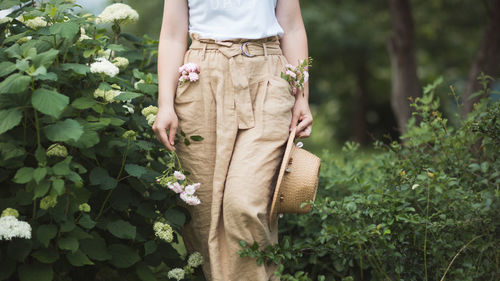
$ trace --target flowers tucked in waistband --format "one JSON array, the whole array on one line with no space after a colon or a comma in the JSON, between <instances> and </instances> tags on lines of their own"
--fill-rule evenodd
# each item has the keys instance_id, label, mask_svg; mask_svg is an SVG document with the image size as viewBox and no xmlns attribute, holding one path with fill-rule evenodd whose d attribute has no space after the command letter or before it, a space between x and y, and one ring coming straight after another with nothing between
<instances>
[{"instance_id":1,"label":"flowers tucked in waistband","mask_svg":"<svg viewBox=\"0 0 500 281\"><path fill-rule=\"evenodd\" d=\"M182 65L178 70L181 75L179 79L179 84L181 85L187 81L195 82L199 79L200 67L195 63L190 63L192 62Z\"/></svg>"}]
</instances>

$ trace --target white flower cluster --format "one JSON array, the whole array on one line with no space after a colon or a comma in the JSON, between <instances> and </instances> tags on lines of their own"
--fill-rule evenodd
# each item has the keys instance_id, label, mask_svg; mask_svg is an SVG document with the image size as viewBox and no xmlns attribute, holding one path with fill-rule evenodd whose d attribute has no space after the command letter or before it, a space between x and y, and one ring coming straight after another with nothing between
<instances>
[{"instance_id":1,"label":"white flower cluster","mask_svg":"<svg viewBox=\"0 0 500 281\"><path fill-rule=\"evenodd\" d=\"M203 256L198 252L194 252L189 256L188 261L188 266L195 268L203 264Z\"/></svg>"},{"instance_id":2,"label":"white flower cluster","mask_svg":"<svg viewBox=\"0 0 500 281\"><path fill-rule=\"evenodd\" d=\"M180 268L175 268L173 269L172 269L168 272L167 277L170 279L180 280L184 279L185 275L185 273L184 269Z\"/></svg>"},{"instance_id":3,"label":"white flower cluster","mask_svg":"<svg viewBox=\"0 0 500 281\"><path fill-rule=\"evenodd\" d=\"M16 19L17 20L24 23L27 26L31 28L36 30L38 28L47 26L48 24L43 17L39 16L36 17L31 19L25 20L24 19L24 14L20 14Z\"/></svg>"},{"instance_id":4,"label":"white flower cluster","mask_svg":"<svg viewBox=\"0 0 500 281\"><path fill-rule=\"evenodd\" d=\"M94 96L96 99L99 98L103 98L105 102L110 103L114 102L115 100L114 98L123 92L120 91L120 90L111 89L106 91L107 90L104 90L99 88L94 91Z\"/></svg>"},{"instance_id":5,"label":"white flower cluster","mask_svg":"<svg viewBox=\"0 0 500 281\"><path fill-rule=\"evenodd\" d=\"M20 238L31 239L31 228L30 224L24 221L21 221L17 219L19 215L18 211L11 208L6 208L2 213L0 220L0 240L11 240L16 237Z\"/></svg>"},{"instance_id":6,"label":"white flower cluster","mask_svg":"<svg viewBox=\"0 0 500 281\"><path fill-rule=\"evenodd\" d=\"M7 17L0 18L0 24L3 24L7 22L11 22L13 19L13 18L6 16Z\"/></svg>"},{"instance_id":7,"label":"white flower cluster","mask_svg":"<svg viewBox=\"0 0 500 281\"><path fill-rule=\"evenodd\" d=\"M146 119L148 123L148 125L152 126L155 120L157 112L158 112L158 107L151 105L147 107L142 109L141 114L146 117Z\"/></svg>"},{"instance_id":8,"label":"white flower cluster","mask_svg":"<svg viewBox=\"0 0 500 281\"><path fill-rule=\"evenodd\" d=\"M104 57L98 57L94 59L97 60L90 65L90 71L93 73L102 73L111 77L112 77L116 76L119 72L119 68L116 66L114 64Z\"/></svg>"},{"instance_id":9,"label":"white flower cluster","mask_svg":"<svg viewBox=\"0 0 500 281\"><path fill-rule=\"evenodd\" d=\"M128 66L129 62L127 58L123 57L116 57L113 59L113 63L116 67L124 69Z\"/></svg>"},{"instance_id":10,"label":"white flower cluster","mask_svg":"<svg viewBox=\"0 0 500 281\"><path fill-rule=\"evenodd\" d=\"M134 83L134 87L137 91L138 89L138 85L140 84L144 84L145 82L145 80L141 79L140 80Z\"/></svg>"},{"instance_id":11,"label":"white flower cluster","mask_svg":"<svg viewBox=\"0 0 500 281\"><path fill-rule=\"evenodd\" d=\"M80 32L81 34L78 40L79 41L81 41L87 39L91 39L93 38L87 35L86 36L86 32L84 28L82 27L80 27Z\"/></svg>"},{"instance_id":12,"label":"white flower cluster","mask_svg":"<svg viewBox=\"0 0 500 281\"><path fill-rule=\"evenodd\" d=\"M172 242L173 238L173 230L171 226L169 224L160 222L161 221L156 221L153 226L153 230L155 231L155 236L159 237L160 239L165 241L168 242Z\"/></svg>"},{"instance_id":13,"label":"white flower cluster","mask_svg":"<svg viewBox=\"0 0 500 281\"><path fill-rule=\"evenodd\" d=\"M120 3L116 3L106 7L96 19L96 24L103 23L109 23L107 22L122 24L131 23L137 21L139 17L138 13L127 4Z\"/></svg>"}]
</instances>

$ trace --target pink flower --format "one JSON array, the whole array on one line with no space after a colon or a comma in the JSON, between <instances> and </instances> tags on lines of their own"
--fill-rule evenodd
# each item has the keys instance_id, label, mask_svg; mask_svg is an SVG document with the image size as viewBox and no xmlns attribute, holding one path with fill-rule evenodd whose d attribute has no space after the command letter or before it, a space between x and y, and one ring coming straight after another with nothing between
<instances>
[{"instance_id":1,"label":"pink flower","mask_svg":"<svg viewBox=\"0 0 500 281\"><path fill-rule=\"evenodd\" d=\"M293 95L296 95L298 90L297 87L294 87L292 91Z\"/></svg>"},{"instance_id":2,"label":"pink flower","mask_svg":"<svg viewBox=\"0 0 500 281\"><path fill-rule=\"evenodd\" d=\"M179 180L183 180L185 179L185 175L182 172L178 171L174 171L174 177Z\"/></svg>"},{"instance_id":3,"label":"pink flower","mask_svg":"<svg viewBox=\"0 0 500 281\"><path fill-rule=\"evenodd\" d=\"M180 75L179 82L182 83L186 81L190 79L189 78L187 75L182 75L181 77Z\"/></svg>"},{"instance_id":4,"label":"pink flower","mask_svg":"<svg viewBox=\"0 0 500 281\"><path fill-rule=\"evenodd\" d=\"M185 65L183 65L179 67L178 72L182 74L185 70Z\"/></svg>"},{"instance_id":5,"label":"pink flower","mask_svg":"<svg viewBox=\"0 0 500 281\"><path fill-rule=\"evenodd\" d=\"M184 192L183 188L184 187L177 182L174 182L173 184L169 182L167 185L169 189L173 190L174 192L179 193Z\"/></svg>"},{"instance_id":6,"label":"pink flower","mask_svg":"<svg viewBox=\"0 0 500 281\"><path fill-rule=\"evenodd\" d=\"M188 193L184 192L183 191L180 195L180 198L185 202L190 205L197 205L201 203L201 202L198 197L193 195L189 195Z\"/></svg>"},{"instance_id":7,"label":"pink flower","mask_svg":"<svg viewBox=\"0 0 500 281\"><path fill-rule=\"evenodd\" d=\"M188 63L184 65L186 71L189 72L195 72L199 73L200 69L198 65L195 63Z\"/></svg>"},{"instance_id":8,"label":"pink flower","mask_svg":"<svg viewBox=\"0 0 500 281\"><path fill-rule=\"evenodd\" d=\"M191 82L195 82L196 81L199 79L199 75L198 74L194 72L190 72L189 75L189 79Z\"/></svg>"},{"instance_id":9,"label":"pink flower","mask_svg":"<svg viewBox=\"0 0 500 281\"><path fill-rule=\"evenodd\" d=\"M192 195L194 194L196 190L193 185L189 185L185 186L184 190L188 195Z\"/></svg>"},{"instance_id":10,"label":"pink flower","mask_svg":"<svg viewBox=\"0 0 500 281\"><path fill-rule=\"evenodd\" d=\"M296 79L296 73L290 70L287 70L285 73L285 74L290 76L294 79Z\"/></svg>"},{"instance_id":11,"label":"pink flower","mask_svg":"<svg viewBox=\"0 0 500 281\"><path fill-rule=\"evenodd\" d=\"M197 182L199 183L194 183L193 186L196 191L201 185L201 183Z\"/></svg>"},{"instance_id":12,"label":"pink flower","mask_svg":"<svg viewBox=\"0 0 500 281\"><path fill-rule=\"evenodd\" d=\"M294 68L293 65L289 64L286 64L285 67L291 70L295 69Z\"/></svg>"}]
</instances>

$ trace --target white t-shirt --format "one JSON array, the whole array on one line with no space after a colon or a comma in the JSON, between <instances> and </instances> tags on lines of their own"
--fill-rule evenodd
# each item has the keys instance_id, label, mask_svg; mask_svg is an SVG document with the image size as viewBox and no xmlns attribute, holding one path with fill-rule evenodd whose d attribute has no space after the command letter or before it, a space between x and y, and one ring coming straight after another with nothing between
<instances>
[{"instance_id":1,"label":"white t-shirt","mask_svg":"<svg viewBox=\"0 0 500 281\"><path fill-rule=\"evenodd\" d=\"M211 38L217 40L225 40L242 38L249 39L258 39L276 35L281 36L284 32L277 20L275 12L276 4L277 0L188 0L189 12L189 33L198 33L203 38Z\"/></svg>"}]
</instances>

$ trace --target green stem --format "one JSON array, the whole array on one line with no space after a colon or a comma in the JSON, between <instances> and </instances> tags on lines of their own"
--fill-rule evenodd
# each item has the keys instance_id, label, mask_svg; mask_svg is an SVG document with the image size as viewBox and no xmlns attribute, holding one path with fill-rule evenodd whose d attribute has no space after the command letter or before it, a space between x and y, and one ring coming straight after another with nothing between
<instances>
[{"instance_id":1,"label":"green stem","mask_svg":"<svg viewBox=\"0 0 500 281\"><path fill-rule=\"evenodd\" d=\"M37 144L39 148L41 146L40 135L40 130L39 125L37 112L35 108L33 108L34 111L35 123L37 138Z\"/></svg>"},{"instance_id":2,"label":"green stem","mask_svg":"<svg viewBox=\"0 0 500 281\"><path fill-rule=\"evenodd\" d=\"M123 171L130 144L130 139L128 139L127 142L127 146L123 156L120 170L116 178L117 182L119 180ZM102 214L104 209L104 207L109 199L113 191L116 187L113 189L109 190L109 191L101 206L98 214L95 219L95 221L99 221L98 220Z\"/></svg>"},{"instance_id":3,"label":"green stem","mask_svg":"<svg viewBox=\"0 0 500 281\"><path fill-rule=\"evenodd\" d=\"M428 223L429 217L428 213L429 211L430 191L430 186L428 186L427 189L427 197L426 216L426 220L424 236L424 249L423 247L424 255L424 264L425 280L428 281L427 261L426 251L427 247L427 241Z\"/></svg>"}]
</instances>

